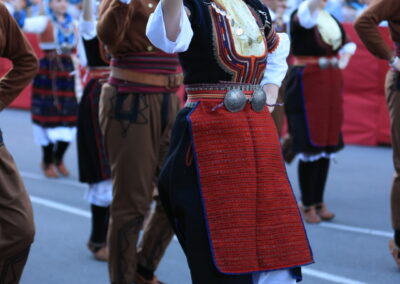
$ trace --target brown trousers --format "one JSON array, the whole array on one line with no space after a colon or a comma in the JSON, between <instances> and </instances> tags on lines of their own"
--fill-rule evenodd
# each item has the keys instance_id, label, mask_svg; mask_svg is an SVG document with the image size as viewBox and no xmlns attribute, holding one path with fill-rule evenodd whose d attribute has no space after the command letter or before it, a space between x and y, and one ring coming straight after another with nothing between
<instances>
[{"instance_id":1,"label":"brown trousers","mask_svg":"<svg viewBox=\"0 0 400 284\"><path fill-rule=\"evenodd\" d=\"M151 270L156 269L173 235L173 232L166 215L157 197L156 209L150 218L148 225L144 230L143 238L139 249L137 249L137 242L144 218L153 200L153 189L169 145L170 133L176 115L179 110L179 100L176 94L117 94L116 88L104 83L100 101L100 124L104 137L105 149L110 163L113 185L113 201L111 207L111 219L108 242L110 251L109 258L109 271L111 282L115 284L132 284L135 275L137 264Z\"/></svg>"},{"instance_id":2,"label":"brown trousers","mask_svg":"<svg viewBox=\"0 0 400 284\"><path fill-rule=\"evenodd\" d=\"M400 80L400 73L389 70L386 77L385 90L386 98L391 120L391 134L392 138L393 158L395 173L392 185L391 198L392 225L395 230L400 230Z\"/></svg>"},{"instance_id":3,"label":"brown trousers","mask_svg":"<svg viewBox=\"0 0 400 284\"><path fill-rule=\"evenodd\" d=\"M19 283L29 252L30 247L33 241L35 232L33 218L32 208L30 200L12 157L3 144L0 130L0 284L15 284Z\"/></svg>"}]
</instances>

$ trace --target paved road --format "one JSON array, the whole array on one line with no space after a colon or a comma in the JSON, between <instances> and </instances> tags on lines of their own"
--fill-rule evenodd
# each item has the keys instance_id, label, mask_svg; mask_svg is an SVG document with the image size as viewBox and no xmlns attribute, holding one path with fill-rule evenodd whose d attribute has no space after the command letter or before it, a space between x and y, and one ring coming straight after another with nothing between
<instances>
[{"instance_id":1,"label":"paved road","mask_svg":"<svg viewBox=\"0 0 400 284\"><path fill-rule=\"evenodd\" d=\"M306 226L317 263L304 269L304 283L324 284L329 283L396 283L400 283L400 273L395 266L386 247L391 236L389 201L389 190L393 169L391 159L391 152L390 148L349 146L338 155L332 166L327 187L326 200L337 215L335 222ZM72 173L71 177L64 179L48 180L43 177L39 169L41 151L33 142L29 113L24 111L6 110L0 114L0 127L3 131L8 149L12 152L32 198L37 229L36 238L21 284L108 284L106 264L94 260L85 246L89 233L90 221L89 206L82 198L86 186L77 182L76 144L72 145L67 154L66 162ZM190 277L184 256L177 242L173 240L157 272L158 276L169 284L190 284ZM288 173L298 197L298 186L296 177L297 161L288 166Z\"/></svg>"}]
</instances>

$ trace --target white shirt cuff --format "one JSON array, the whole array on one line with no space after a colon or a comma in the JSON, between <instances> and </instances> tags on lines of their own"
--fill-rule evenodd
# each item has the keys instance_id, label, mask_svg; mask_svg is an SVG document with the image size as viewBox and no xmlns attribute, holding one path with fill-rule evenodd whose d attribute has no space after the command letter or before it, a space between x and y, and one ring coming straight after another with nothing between
<instances>
[{"instance_id":1,"label":"white shirt cuff","mask_svg":"<svg viewBox=\"0 0 400 284\"><path fill-rule=\"evenodd\" d=\"M357 49L357 45L353 42L348 42L350 43L347 43L340 49L339 54L350 53L348 54L354 55Z\"/></svg>"},{"instance_id":2,"label":"white shirt cuff","mask_svg":"<svg viewBox=\"0 0 400 284\"><path fill-rule=\"evenodd\" d=\"M264 76L261 82L262 87L267 84L272 84L276 85L280 87L283 80L285 78L288 67L286 59L289 54L290 50L290 41L288 35L285 33L279 33L277 34L280 38L279 44L276 50L268 55L266 71L265 70Z\"/></svg>"},{"instance_id":3,"label":"white shirt cuff","mask_svg":"<svg viewBox=\"0 0 400 284\"><path fill-rule=\"evenodd\" d=\"M193 31L190 22L186 13L183 4L181 8L180 31L177 38L175 42L170 41L167 37L164 19L162 8L162 2L160 2L153 13L150 15L146 30L146 34L149 39L152 43L155 46L167 53L172 53L183 52L187 50L189 46L193 36Z\"/></svg>"}]
</instances>

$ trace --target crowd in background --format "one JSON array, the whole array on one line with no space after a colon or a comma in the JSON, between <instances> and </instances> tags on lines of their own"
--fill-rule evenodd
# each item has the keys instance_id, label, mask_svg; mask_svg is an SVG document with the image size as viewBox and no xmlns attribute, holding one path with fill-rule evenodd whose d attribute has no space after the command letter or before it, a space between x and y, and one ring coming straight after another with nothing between
<instances>
[{"instance_id":1,"label":"crowd in background","mask_svg":"<svg viewBox=\"0 0 400 284\"><path fill-rule=\"evenodd\" d=\"M331 13L342 22L354 22L357 17L367 6L372 0L329 0L326 8L325 9ZM47 14L45 0L3 0L11 13L16 17L30 17ZM285 17L295 10L302 1L303 0L264 0L263 2L273 11L284 8ZM82 7L82 0L69 0L70 5L68 11L75 19L79 18Z\"/></svg>"}]
</instances>

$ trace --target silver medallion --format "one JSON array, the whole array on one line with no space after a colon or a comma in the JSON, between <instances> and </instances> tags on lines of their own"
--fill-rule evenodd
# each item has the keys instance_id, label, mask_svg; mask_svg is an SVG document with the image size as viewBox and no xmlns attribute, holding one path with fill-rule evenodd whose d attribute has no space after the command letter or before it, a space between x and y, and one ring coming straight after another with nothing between
<instances>
[{"instance_id":1,"label":"silver medallion","mask_svg":"<svg viewBox=\"0 0 400 284\"><path fill-rule=\"evenodd\" d=\"M234 90L229 90L225 96L224 100L224 104L227 110L231 112L238 112L243 110L246 104L247 99L245 95L242 91L237 89L232 89Z\"/></svg>"},{"instance_id":2,"label":"silver medallion","mask_svg":"<svg viewBox=\"0 0 400 284\"><path fill-rule=\"evenodd\" d=\"M327 69L329 67L330 63L329 59L325 57L320 57L318 60L318 64L321 69Z\"/></svg>"},{"instance_id":3,"label":"silver medallion","mask_svg":"<svg viewBox=\"0 0 400 284\"><path fill-rule=\"evenodd\" d=\"M258 89L254 90L251 100L251 104L254 111L259 112L260 112L263 110L266 103L266 94L262 88L256 88Z\"/></svg>"},{"instance_id":4,"label":"silver medallion","mask_svg":"<svg viewBox=\"0 0 400 284\"><path fill-rule=\"evenodd\" d=\"M334 68L338 68L339 61L338 58L334 57L330 59L331 66Z\"/></svg>"}]
</instances>

